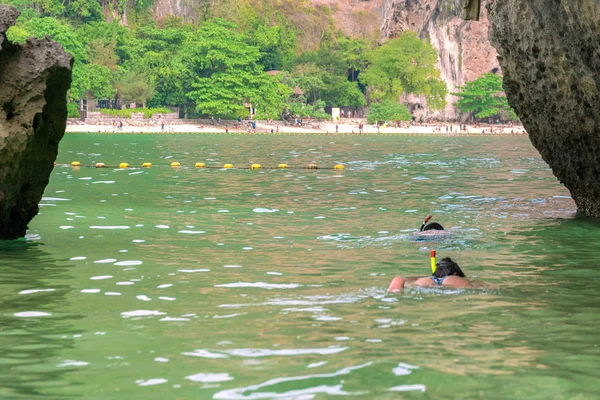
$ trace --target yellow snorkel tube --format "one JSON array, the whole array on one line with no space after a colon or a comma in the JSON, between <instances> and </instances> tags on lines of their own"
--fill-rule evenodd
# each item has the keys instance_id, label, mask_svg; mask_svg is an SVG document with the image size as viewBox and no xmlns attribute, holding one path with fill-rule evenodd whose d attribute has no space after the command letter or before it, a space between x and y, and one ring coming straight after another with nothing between
<instances>
[{"instance_id":1,"label":"yellow snorkel tube","mask_svg":"<svg viewBox=\"0 0 600 400\"><path fill-rule=\"evenodd\" d=\"M436 271L436 252L435 250L431 250L431 265L432 275L434 275Z\"/></svg>"}]
</instances>

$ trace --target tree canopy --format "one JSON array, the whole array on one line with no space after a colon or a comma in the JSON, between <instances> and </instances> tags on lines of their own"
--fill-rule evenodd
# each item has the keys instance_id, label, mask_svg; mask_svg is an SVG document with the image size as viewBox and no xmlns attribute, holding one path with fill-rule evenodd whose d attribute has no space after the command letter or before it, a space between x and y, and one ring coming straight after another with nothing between
<instances>
[{"instance_id":1,"label":"tree canopy","mask_svg":"<svg viewBox=\"0 0 600 400\"><path fill-rule=\"evenodd\" d=\"M361 73L360 80L369 88L371 98L375 101L398 101L402 94L413 94L425 97L430 109L440 109L444 107L447 90L445 83L441 80L439 71L435 66L437 59L437 53L431 44L418 38L416 32L406 31L397 38L390 40L383 45L372 51L368 58L368 65L365 71Z\"/></svg>"},{"instance_id":2,"label":"tree canopy","mask_svg":"<svg viewBox=\"0 0 600 400\"><path fill-rule=\"evenodd\" d=\"M456 105L462 111L471 113L478 118L487 118L499 115L509 120L516 120L517 116L508 103L502 85L502 77L492 73L488 73L472 81L466 83L465 86L459 87L459 91L451 94L460 98Z\"/></svg>"},{"instance_id":3,"label":"tree canopy","mask_svg":"<svg viewBox=\"0 0 600 400\"><path fill-rule=\"evenodd\" d=\"M258 117L273 118L280 116L324 117L326 107L364 107L370 100L375 102L390 101L398 103L401 94L412 93L425 96L431 109L444 105L445 88L434 65L437 56L432 46L412 33L406 33L378 47L375 35L364 34L360 37L347 37L334 29L331 9L304 1L290 0L245 0L199 1L194 18L169 17L159 21L154 20L149 10L154 0L137 0L126 5L124 0L72 0L67 4L59 0L0 0L17 7L23 14L8 32L11 41L22 42L28 38L49 36L60 43L75 58L70 99L75 102L87 97L147 105L151 107L177 107L193 116L244 116L250 103L257 111Z\"/></svg>"}]
</instances>

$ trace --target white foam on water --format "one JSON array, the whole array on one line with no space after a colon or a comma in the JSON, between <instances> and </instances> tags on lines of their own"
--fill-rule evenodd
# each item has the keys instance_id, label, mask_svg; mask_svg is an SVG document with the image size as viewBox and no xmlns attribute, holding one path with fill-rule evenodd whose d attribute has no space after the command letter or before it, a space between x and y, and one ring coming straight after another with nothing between
<instances>
[{"instance_id":1,"label":"white foam on water","mask_svg":"<svg viewBox=\"0 0 600 400\"><path fill-rule=\"evenodd\" d=\"M198 349L191 352L185 352L181 353L182 355L189 356L205 358L211 359L215 359L228 358L228 356L223 354L218 353L214 353L204 349Z\"/></svg>"},{"instance_id":2,"label":"white foam on water","mask_svg":"<svg viewBox=\"0 0 600 400\"><path fill-rule=\"evenodd\" d=\"M253 247L244 247L241 249L248 251L249 250L253 250Z\"/></svg>"},{"instance_id":3,"label":"white foam on water","mask_svg":"<svg viewBox=\"0 0 600 400\"><path fill-rule=\"evenodd\" d=\"M279 210L277 209L259 208L256 208L252 210L254 211L252 212L261 213L272 213L279 212Z\"/></svg>"},{"instance_id":4,"label":"white foam on water","mask_svg":"<svg viewBox=\"0 0 600 400\"><path fill-rule=\"evenodd\" d=\"M130 285L134 285L134 282L124 281L120 282L115 283L118 285L124 285L122 286Z\"/></svg>"},{"instance_id":5,"label":"white foam on water","mask_svg":"<svg viewBox=\"0 0 600 400\"><path fill-rule=\"evenodd\" d=\"M113 258L109 259L103 259L94 261L94 263L100 264L109 263L113 263L117 261L117 259L112 259Z\"/></svg>"},{"instance_id":6,"label":"white foam on water","mask_svg":"<svg viewBox=\"0 0 600 400\"><path fill-rule=\"evenodd\" d=\"M234 317L246 314L247 313L234 313L236 314L221 315L217 315L213 316L213 319L221 319L234 318Z\"/></svg>"},{"instance_id":7,"label":"white foam on water","mask_svg":"<svg viewBox=\"0 0 600 400\"><path fill-rule=\"evenodd\" d=\"M107 275L103 275L101 276L96 276L89 278L92 280L102 280L109 279L113 278L113 276Z\"/></svg>"},{"instance_id":8,"label":"white foam on water","mask_svg":"<svg viewBox=\"0 0 600 400\"><path fill-rule=\"evenodd\" d=\"M116 182L113 180L109 181L95 181L91 183L93 184L111 184Z\"/></svg>"},{"instance_id":9,"label":"white foam on water","mask_svg":"<svg viewBox=\"0 0 600 400\"><path fill-rule=\"evenodd\" d=\"M88 258L84 256L76 256L78 257L73 257L68 260L72 261L85 260Z\"/></svg>"},{"instance_id":10,"label":"white foam on water","mask_svg":"<svg viewBox=\"0 0 600 400\"><path fill-rule=\"evenodd\" d=\"M214 287L231 288L258 288L271 290L274 289L292 289L297 288L301 286L300 284L271 284L263 282L236 282L234 283L222 284L218 285L214 285Z\"/></svg>"},{"instance_id":11,"label":"white foam on water","mask_svg":"<svg viewBox=\"0 0 600 400\"><path fill-rule=\"evenodd\" d=\"M105 292L104 294L108 296L120 296L123 295L119 292Z\"/></svg>"},{"instance_id":12,"label":"white foam on water","mask_svg":"<svg viewBox=\"0 0 600 400\"><path fill-rule=\"evenodd\" d=\"M314 368L325 365L329 362L325 361L322 361L320 362L312 363L308 365L307 364L307 368Z\"/></svg>"},{"instance_id":13,"label":"white foam on water","mask_svg":"<svg viewBox=\"0 0 600 400\"><path fill-rule=\"evenodd\" d=\"M348 349L350 347L341 347L333 346L327 348L281 349L264 349L248 348L224 350L223 352L233 356L248 357L254 358L257 357L282 356L311 355L311 354L324 355L328 355L340 353Z\"/></svg>"},{"instance_id":14,"label":"white foam on water","mask_svg":"<svg viewBox=\"0 0 600 400\"><path fill-rule=\"evenodd\" d=\"M218 210L218 213L228 213L231 211L227 210Z\"/></svg>"},{"instance_id":15,"label":"white foam on water","mask_svg":"<svg viewBox=\"0 0 600 400\"><path fill-rule=\"evenodd\" d=\"M74 227L72 226L61 226L58 228L66 230L69 229L74 229Z\"/></svg>"},{"instance_id":16,"label":"white foam on water","mask_svg":"<svg viewBox=\"0 0 600 400\"><path fill-rule=\"evenodd\" d=\"M184 377L186 379L194 382L209 383L223 382L235 379L227 373L200 373Z\"/></svg>"},{"instance_id":17,"label":"white foam on water","mask_svg":"<svg viewBox=\"0 0 600 400\"><path fill-rule=\"evenodd\" d=\"M131 228L130 226L126 226L122 225L123 226L92 226L88 227L91 229L110 230L126 230Z\"/></svg>"},{"instance_id":18,"label":"white foam on water","mask_svg":"<svg viewBox=\"0 0 600 400\"><path fill-rule=\"evenodd\" d=\"M52 197L42 197L41 201L71 201L71 199L60 198Z\"/></svg>"},{"instance_id":19,"label":"white foam on water","mask_svg":"<svg viewBox=\"0 0 600 400\"><path fill-rule=\"evenodd\" d=\"M26 318L31 317L39 317L48 316L52 315L52 314L44 312L34 311L23 311L25 312L20 312L14 313L14 316L18 317L22 317Z\"/></svg>"},{"instance_id":20,"label":"white foam on water","mask_svg":"<svg viewBox=\"0 0 600 400\"><path fill-rule=\"evenodd\" d=\"M29 294L44 292L52 292L56 290L54 289L48 288L50 289L35 289L23 290L18 293L22 295Z\"/></svg>"},{"instance_id":21,"label":"white foam on water","mask_svg":"<svg viewBox=\"0 0 600 400\"><path fill-rule=\"evenodd\" d=\"M179 269L178 272L189 273L204 272L208 272L211 270L209 269Z\"/></svg>"},{"instance_id":22,"label":"white foam on water","mask_svg":"<svg viewBox=\"0 0 600 400\"><path fill-rule=\"evenodd\" d=\"M136 298L143 301L150 301L153 300L149 297L145 295L137 295Z\"/></svg>"},{"instance_id":23,"label":"white foam on water","mask_svg":"<svg viewBox=\"0 0 600 400\"><path fill-rule=\"evenodd\" d=\"M170 301L175 301L176 299L177 298L169 297L162 296L158 298L161 300Z\"/></svg>"},{"instance_id":24,"label":"white foam on water","mask_svg":"<svg viewBox=\"0 0 600 400\"><path fill-rule=\"evenodd\" d=\"M201 231L185 230L181 230L177 232L179 233L188 234L202 234L207 232L205 231Z\"/></svg>"},{"instance_id":25,"label":"white foam on water","mask_svg":"<svg viewBox=\"0 0 600 400\"><path fill-rule=\"evenodd\" d=\"M154 227L161 229L168 229L171 227L167 225L157 225Z\"/></svg>"},{"instance_id":26,"label":"white foam on water","mask_svg":"<svg viewBox=\"0 0 600 400\"><path fill-rule=\"evenodd\" d=\"M167 379L161 378L154 378L156 379L140 380L135 380L139 387L140 386L152 386L167 383L168 381Z\"/></svg>"},{"instance_id":27,"label":"white foam on water","mask_svg":"<svg viewBox=\"0 0 600 400\"><path fill-rule=\"evenodd\" d=\"M166 313L155 310L133 310L135 311L122 312L121 315L124 318L139 317L154 316L158 316L165 315Z\"/></svg>"},{"instance_id":28,"label":"white foam on water","mask_svg":"<svg viewBox=\"0 0 600 400\"><path fill-rule=\"evenodd\" d=\"M162 318L158 321L165 322L184 322L189 321L191 320L187 318L175 317L165 317L163 318Z\"/></svg>"},{"instance_id":29,"label":"white foam on water","mask_svg":"<svg viewBox=\"0 0 600 400\"><path fill-rule=\"evenodd\" d=\"M81 180L91 180L94 178L90 177L82 177L77 179Z\"/></svg>"},{"instance_id":30,"label":"white foam on water","mask_svg":"<svg viewBox=\"0 0 600 400\"><path fill-rule=\"evenodd\" d=\"M137 243L143 243L147 240L139 239L135 239L133 240L132 241L132 242Z\"/></svg>"},{"instance_id":31,"label":"white foam on water","mask_svg":"<svg viewBox=\"0 0 600 400\"><path fill-rule=\"evenodd\" d=\"M169 362L169 359L167 358L158 357L154 359L154 361L164 363Z\"/></svg>"},{"instance_id":32,"label":"white foam on water","mask_svg":"<svg viewBox=\"0 0 600 400\"><path fill-rule=\"evenodd\" d=\"M57 363L57 367L63 368L64 367L80 367L89 365L89 363L84 361L68 360L66 360L62 362L58 364Z\"/></svg>"},{"instance_id":33,"label":"white foam on water","mask_svg":"<svg viewBox=\"0 0 600 400\"><path fill-rule=\"evenodd\" d=\"M334 317L325 315L321 315L319 316L313 317L315 320L320 321L336 321L341 320L344 318L338 317Z\"/></svg>"},{"instance_id":34,"label":"white foam on water","mask_svg":"<svg viewBox=\"0 0 600 400\"><path fill-rule=\"evenodd\" d=\"M173 286L173 284L163 284L156 287L160 289L164 288L168 288Z\"/></svg>"},{"instance_id":35,"label":"white foam on water","mask_svg":"<svg viewBox=\"0 0 600 400\"><path fill-rule=\"evenodd\" d=\"M138 260L130 260L126 261L122 261L114 263L114 265L119 266L129 266L142 265L143 263L142 261Z\"/></svg>"},{"instance_id":36,"label":"white foam on water","mask_svg":"<svg viewBox=\"0 0 600 400\"><path fill-rule=\"evenodd\" d=\"M282 276L283 274L284 273L274 272L268 272L265 274L270 275Z\"/></svg>"},{"instance_id":37,"label":"white foam on water","mask_svg":"<svg viewBox=\"0 0 600 400\"><path fill-rule=\"evenodd\" d=\"M227 268L242 268L242 266L240 265L225 265L222 267Z\"/></svg>"},{"instance_id":38,"label":"white foam on water","mask_svg":"<svg viewBox=\"0 0 600 400\"><path fill-rule=\"evenodd\" d=\"M425 392L426 390L426 386L421 384L415 384L413 385L402 385L393 387L389 389L388 390L388 391L401 392L412 391L416 391Z\"/></svg>"},{"instance_id":39,"label":"white foam on water","mask_svg":"<svg viewBox=\"0 0 600 400\"><path fill-rule=\"evenodd\" d=\"M410 375L414 369L419 369L419 367L404 363L399 363L397 367L393 368L393 374L397 376L401 376Z\"/></svg>"},{"instance_id":40,"label":"white foam on water","mask_svg":"<svg viewBox=\"0 0 600 400\"><path fill-rule=\"evenodd\" d=\"M101 290L99 289L84 289L79 292L83 293L100 293Z\"/></svg>"}]
</instances>

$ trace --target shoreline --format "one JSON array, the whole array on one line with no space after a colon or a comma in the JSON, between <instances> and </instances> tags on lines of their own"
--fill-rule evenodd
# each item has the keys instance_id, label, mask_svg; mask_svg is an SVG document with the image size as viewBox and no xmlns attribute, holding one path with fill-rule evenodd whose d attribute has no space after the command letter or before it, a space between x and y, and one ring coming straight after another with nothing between
<instances>
[{"instance_id":1,"label":"shoreline","mask_svg":"<svg viewBox=\"0 0 600 400\"><path fill-rule=\"evenodd\" d=\"M338 123L336 133L336 124L328 123L319 128L309 127L299 127L271 124L257 123L255 130L239 129L222 126L211 126L188 124L165 125L164 131L160 126L127 126L117 129L110 125L68 124L66 128L66 133L104 133L109 134L132 133L156 133L163 134L186 133L231 134L354 134L361 134L357 124ZM430 125L414 125L406 128L390 127L377 127L373 125L365 125L362 134L420 134L449 136L472 135L523 135L527 134L522 126L506 127L499 126L487 126L475 127L471 125L466 126L467 130L459 131L459 124L440 124L436 126Z\"/></svg>"}]
</instances>

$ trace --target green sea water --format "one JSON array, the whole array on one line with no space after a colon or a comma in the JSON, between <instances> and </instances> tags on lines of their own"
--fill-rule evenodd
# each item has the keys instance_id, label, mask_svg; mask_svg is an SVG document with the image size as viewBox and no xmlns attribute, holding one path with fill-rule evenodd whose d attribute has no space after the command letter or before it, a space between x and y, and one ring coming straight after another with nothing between
<instances>
[{"instance_id":1,"label":"green sea water","mask_svg":"<svg viewBox=\"0 0 600 400\"><path fill-rule=\"evenodd\" d=\"M26 240L0 243L0 398L9 399L467 399L600 399L599 223L577 217L572 199L525 137L281 136L67 134L60 146L58 164L80 161L85 165L153 162L152 169L103 169L56 166ZM486 283L478 290L409 289L396 296L384 291L393 276L427 276L431 249L457 260L468 277ZM343 162L345 170L195 169L195 161L216 167L224 164L303 167L311 163L327 168ZM423 238L415 233L428 213L451 233L441 238ZM168 167L175 160L182 168Z\"/></svg>"}]
</instances>

